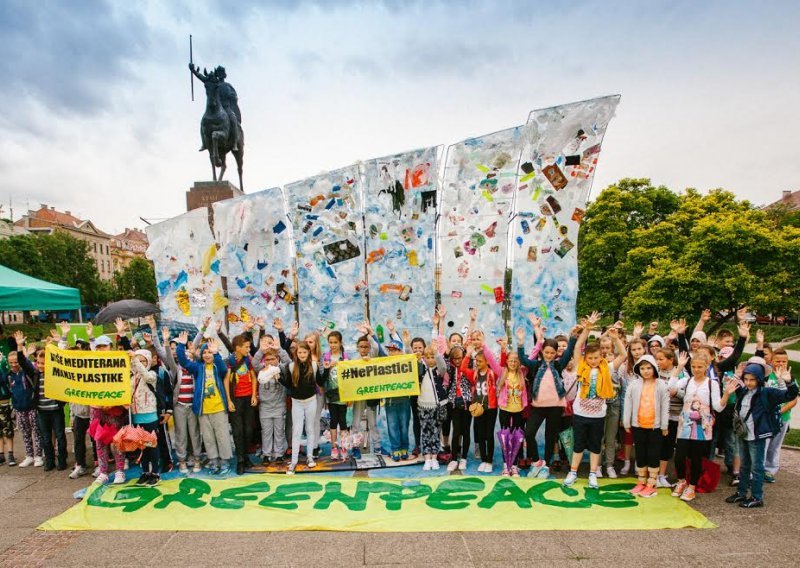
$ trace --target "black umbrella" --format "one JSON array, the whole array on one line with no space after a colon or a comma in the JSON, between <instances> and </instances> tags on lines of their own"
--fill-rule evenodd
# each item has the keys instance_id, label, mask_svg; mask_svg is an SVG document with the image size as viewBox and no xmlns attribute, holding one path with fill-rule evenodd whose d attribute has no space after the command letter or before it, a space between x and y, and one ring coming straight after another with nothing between
<instances>
[{"instance_id":1,"label":"black umbrella","mask_svg":"<svg viewBox=\"0 0 800 568\"><path fill-rule=\"evenodd\" d=\"M162 320L157 322L156 326L156 330L160 335L160 330L165 327L166 327L170 330L172 338L177 337L181 332L186 331L189 333L189 337L192 338L198 333L198 329L196 325L190 323L180 322L176 320ZM138 327L135 331L135 333L150 333L150 329L149 325L145 325Z\"/></svg>"},{"instance_id":2,"label":"black umbrella","mask_svg":"<svg viewBox=\"0 0 800 568\"><path fill-rule=\"evenodd\" d=\"M155 305L140 300L132 299L115 302L110 304L101 310L95 318L95 324L100 324L113 323L119 317L123 319L128 319L157 314L160 312L159 308Z\"/></svg>"}]
</instances>

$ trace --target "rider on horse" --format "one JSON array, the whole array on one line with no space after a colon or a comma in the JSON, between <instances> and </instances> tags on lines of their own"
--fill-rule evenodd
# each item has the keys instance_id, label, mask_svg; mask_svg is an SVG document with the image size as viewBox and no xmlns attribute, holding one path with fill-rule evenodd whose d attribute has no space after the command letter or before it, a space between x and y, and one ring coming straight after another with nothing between
<instances>
[{"instance_id":1,"label":"rider on horse","mask_svg":"<svg viewBox=\"0 0 800 568\"><path fill-rule=\"evenodd\" d=\"M234 144L232 150L234 152L238 151L241 147L242 137L241 116L241 112L238 105L238 96L235 90L230 84L225 81L227 75L224 67L219 66L210 73L199 74L199 68L190 63L189 67L192 72L198 79L204 83L211 81L218 84L218 89L220 100L222 106L229 116L231 124L235 125L234 132ZM207 150L204 142L199 151Z\"/></svg>"}]
</instances>

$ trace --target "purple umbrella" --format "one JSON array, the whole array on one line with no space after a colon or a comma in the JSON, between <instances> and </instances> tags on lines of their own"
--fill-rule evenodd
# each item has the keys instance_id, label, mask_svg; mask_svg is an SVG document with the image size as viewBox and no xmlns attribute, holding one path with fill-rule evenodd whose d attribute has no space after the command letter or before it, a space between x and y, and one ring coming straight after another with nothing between
<instances>
[{"instance_id":1,"label":"purple umbrella","mask_svg":"<svg viewBox=\"0 0 800 568\"><path fill-rule=\"evenodd\" d=\"M524 433L521 428L516 428L511 432L509 444L509 453L506 459L506 463L509 469L510 470L520 449L521 449L524 438Z\"/></svg>"},{"instance_id":2,"label":"purple umbrella","mask_svg":"<svg viewBox=\"0 0 800 568\"><path fill-rule=\"evenodd\" d=\"M509 428L503 428L497 431L497 437L501 450L504 459L507 464L507 453L510 448L510 444L511 432Z\"/></svg>"}]
</instances>

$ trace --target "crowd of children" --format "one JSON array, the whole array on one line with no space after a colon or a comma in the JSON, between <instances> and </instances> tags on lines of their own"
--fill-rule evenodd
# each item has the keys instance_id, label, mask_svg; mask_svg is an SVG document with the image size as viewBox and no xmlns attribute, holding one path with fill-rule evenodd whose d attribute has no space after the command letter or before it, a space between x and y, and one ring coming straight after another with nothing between
<instances>
[{"instance_id":1,"label":"crowd of children","mask_svg":"<svg viewBox=\"0 0 800 568\"><path fill-rule=\"evenodd\" d=\"M278 318L270 334L261 318L245 322L245 331L229 340L220 327L205 323L191 341L187 332L174 334L147 317L145 332L132 335L126 323L117 319L115 340L105 335L80 341L68 348L101 351L119 348L131 354L131 406L91 407L69 404L75 463L69 477L76 479L87 474L87 434L95 457L96 483L125 483L125 462L134 458L143 466L138 485L155 485L176 461L179 473L200 472L204 463L212 474L228 474L232 461L238 475L245 473L257 451L265 463L289 461L286 472L293 475L304 452L307 467L313 469L319 456L323 408L327 408L331 460L360 459L363 447L394 461L423 456L423 470L466 471L472 440L480 474L494 472L496 439L501 445L503 476L551 477L564 468L564 486L574 485L586 451L589 455L588 488L597 488L599 477L615 478L634 472L637 482L631 492L641 498L652 497L662 487L684 501L693 501L706 463L721 449L735 493L725 500L747 508L763 506L763 482L775 482L780 463L780 449L799 390L790 373L786 351L766 345L759 330L755 356L741 361L751 326L738 315L738 338L723 328L710 342L703 331L712 314L707 309L689 336L685 320L672 320L669 335L659 336L657 321L646 331L637 323L629 337L622 322L597 330L598 312L585 317L567 336L548 337L540 319L531 315L534 343L528 345L524 329L515 330L516 350L510 348L507 338L496 338L496 348L476 326L477 312L472 310L466 332L443 337L444 308L436 308L431 338L411 337L386 321L386 342L364 321L351 352L341 331L312 332L301 339L297 323L287 330ZM0 433L4 439L0 460L11 466L66 470L67 445L64 403L44 396L45 351L17 332L0 367ZM397 355L405 352L417 355L419 395L347 403L339 400L338 361ZM158 444L126 458L108 436L129 423L157 436ZM12 451L15 429L22 434L26 456L18 464ZM382 446L377 424L379 412L384 412L389 443ZM50 340L67 349L67 323ZM540 454L537 434L544 425L544 452Z\"/></svg>"}]
</instances>

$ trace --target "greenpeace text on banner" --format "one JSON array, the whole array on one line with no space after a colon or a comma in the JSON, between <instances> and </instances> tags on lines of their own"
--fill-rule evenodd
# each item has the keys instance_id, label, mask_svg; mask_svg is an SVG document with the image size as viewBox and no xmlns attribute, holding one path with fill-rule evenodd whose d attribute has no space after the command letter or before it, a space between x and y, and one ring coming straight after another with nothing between
<instances>
[{"instance_id":1,"label":"greenpeace text on banner","mask_svg":"<svg viewBox=\"0 0 800 568\"><path fill-rule=\"evenodd\" d=\"M419 394L418 367L416 358L413 354L378 358L367 360L350 360L338 362L336 366L337 371L340 400L344 402L381 398L390 398L402 396L414 396Z\"/></svg>"},{"instance_id":2,"label":"greenpeace text on banner","mask_svg":"<svg viewBox=\"0 0 800 568\"><path fill-rule=\"evenodd\" d=\"M95 406L108 406L129 405L131 400L130 360L127 353L119 351L93 352L56 349L52 344L46 347L45 382L45 396L57 400Z\"/></svg>"}]
</instances>

